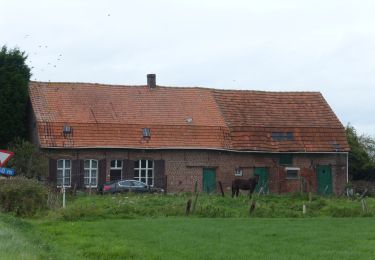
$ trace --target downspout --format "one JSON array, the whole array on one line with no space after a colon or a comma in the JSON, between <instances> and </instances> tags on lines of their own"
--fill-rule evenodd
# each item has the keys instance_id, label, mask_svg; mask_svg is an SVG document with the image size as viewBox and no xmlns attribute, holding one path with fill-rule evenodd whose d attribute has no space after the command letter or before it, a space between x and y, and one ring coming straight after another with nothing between
<instances>
[{"instance_id":1,"label":"downspout","mask_svg":"<svg viewBox=\"0 0 375 260\"><path fill-rule=\"evenodd\" d=\"M347 156L346 160L347 158L346 162L347 160L346 164L347 178L347 184L349 181L349 159L348 161L349 152L348 151Z\"/></svg>"}]
</instances>

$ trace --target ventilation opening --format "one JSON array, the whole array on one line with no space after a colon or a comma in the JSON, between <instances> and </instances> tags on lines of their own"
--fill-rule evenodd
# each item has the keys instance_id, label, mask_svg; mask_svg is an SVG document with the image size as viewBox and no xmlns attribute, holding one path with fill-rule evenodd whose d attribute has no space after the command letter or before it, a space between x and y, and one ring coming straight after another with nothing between
<instances>
[{"instance_id":1,"label":"ventilation opening","mask_svg":"<svg viewBox=\"0 0 375 260\"><path fill-rule=\"evenodd\" d=\"M143 137L151 137L151 133L150 128L143 128L142 131Z\"/></svg>"},{"instance_id":2,"label":"ventilation opening","mask_svg":"<svg viewBox=\"0 0 375 260\"><path fill-rule=\"evenodd\" d=\"M72 129L71 126L67 125L64 125L63 130L63 134L71 134L72 133Z\"/></svg>"}]
</instances>

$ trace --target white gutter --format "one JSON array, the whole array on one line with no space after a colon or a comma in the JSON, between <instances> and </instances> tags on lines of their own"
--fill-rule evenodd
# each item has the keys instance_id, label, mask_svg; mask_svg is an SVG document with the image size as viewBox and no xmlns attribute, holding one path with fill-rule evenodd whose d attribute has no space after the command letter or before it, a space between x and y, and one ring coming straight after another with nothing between
<instances>
[{"instance_id":1,"label":"white gutter","mask_svg":"<svg viewBox=\"0 0 375 260\"><path fill-rule=\"evenodd\" d=\"M283 153L290 154L348 154L348 152L329 152L325 151L317 152L310 152L306 151L302 152L303 151L297 152L279 152L263 150L237 150L231 149L215 148L193 147L176 147L154 148L150 148L146 147L142 148L138 147L128 147L98 146L95 146L91 147L40 147L43 149L71 150L88 149L122 149L145 150L203 150L224 151L240 153L264 153L279 154Z\"/></svg>"},{"instance_id":2,"label":"white gutter","mask_svg":"<svg viewBox=\"0 0 375 260\"><path fill-rule=\"evenodd\" d=\"M349 152L347 152L347 161L346 168L347 174L346 172L347 176L347 184L349 181L349 157L348 159L349 155Z\"/></svg>"}]
</instances>

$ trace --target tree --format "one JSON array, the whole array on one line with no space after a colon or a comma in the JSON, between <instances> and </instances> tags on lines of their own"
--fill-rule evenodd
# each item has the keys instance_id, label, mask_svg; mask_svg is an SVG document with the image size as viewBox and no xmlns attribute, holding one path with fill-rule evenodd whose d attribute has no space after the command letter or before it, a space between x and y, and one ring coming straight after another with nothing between
<instances>
[{"instance_id":1,"label":"tree","mask_svg":"<svg viewBox=\"0 0 375 260\"><path fill-rule=\"evenodd\" d=\"M354 127L348 124L346 128L346 133L348 142L350 147L349 160L349 172L351 176L354 180L363 179L375 179L375 161L373 155L374 150L372 149L375 142L371 137L366 135L358 136L356 131Z\"/></svg>"},{"instance_id":2,"label":"tree","mask_svg":"<svg viewBox=\"0 0 375 260\"><path fill-rule=\"evenodd\" d=\"M14 139L16 137L26 137L27 132L26 123L26 113L28 97L28 85L31 74L29 68L25 63L27 57L24 52L22 52L18 49L12 49L8 50L6 46L3 46L0 51L0 147L4 146Z\"/></svg>"},{"instance_id":3,"label":"tree","mask_svg":"<svg viewBox=\"0 0 375 260\"><path fill-rule=\"evenodd\" d=\"M365 134L364 134L359 137L359 142L362 144L370 158L373 163L375 164L375 138L369 135Z\"/></svg>"},{"instance_id":4,"label":"tree","mask_svg":"<svg viewBox=\"0 0 375 260\"><path fill-rule=\"evenodd\" d=\"M40 150L36 146L29 142L21 139L17 137L14 142L11 143L8 149L14 152L14 157L9 161L8 165L15 170L17 176L24 176L28 178L34 178L41 179L48 174L48 162L46 158Z\"/></svg>"}]
</instances>

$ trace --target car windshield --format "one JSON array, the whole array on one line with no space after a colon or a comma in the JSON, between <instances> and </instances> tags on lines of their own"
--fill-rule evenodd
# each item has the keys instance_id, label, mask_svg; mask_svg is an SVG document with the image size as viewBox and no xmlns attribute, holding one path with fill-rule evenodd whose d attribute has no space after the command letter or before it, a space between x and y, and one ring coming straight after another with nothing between
<instances>
[{"instance_id":1,"label":"car windshield","mask_svg":"<svg viewBox=\"0 0 375 260\"><path fill-rule=\"evenodd\" d=\"M146 187L147 185L141 182L137 181L132 181L133 185L133 186L138 187Z\"/></svg>"},{"instance_id":2,"label":"car windshield","mask_svg":"<svg viewBox=\"0 0 375 260\"><path fill-rule=\"evenodd\" d=\"M120 181L118 184L121 186L125 187L129 187L133 185L132 184L131 181Z\"/></svg>"}]
</instances>

